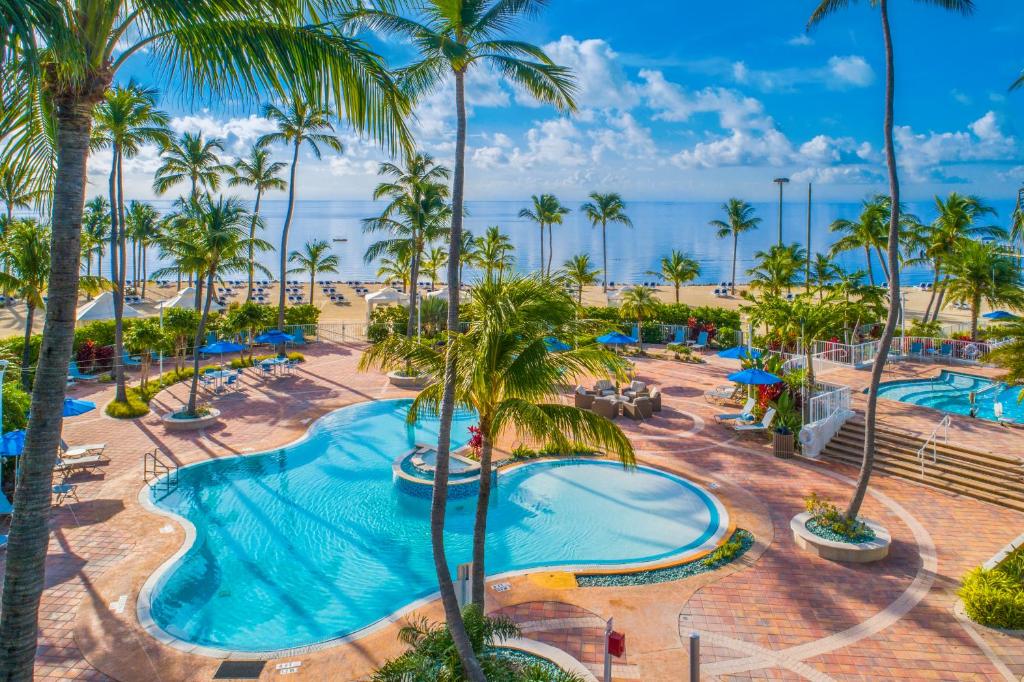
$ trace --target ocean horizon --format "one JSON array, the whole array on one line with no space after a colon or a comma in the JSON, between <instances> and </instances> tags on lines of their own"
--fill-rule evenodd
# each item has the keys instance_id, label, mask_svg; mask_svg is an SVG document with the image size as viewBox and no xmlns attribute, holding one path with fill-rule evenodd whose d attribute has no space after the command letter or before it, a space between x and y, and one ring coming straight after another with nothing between
<instances>
[{"instance_id":1,"label":"ocean horizon","mask_svg":"<svg viewBox=\"0 0 1024 682\"><path fill-rule=\"evenodd\" d=\"M627 201L627 212L634 226L608 225L608 268L610 281L634 283L658 279L649 273L659 269L659 260L675 248L687 253L701 264L701 276L692 284L715 284L731 279L732 240L717 238L709 221L725 218L720 202ZM297 250L309 239L329 240L341 261L338 275L322 275L323 279L376 280L377 264L367 264L362 257L369 245L385 235L363 233L361 220L378 214L384 202L362 201L301 200L296 203L288 250ZM489 226L498 225L513 241L516 272L536 271L540 266L539 227L518 215L519 210L530 205L525 201L468 201L465 227L480 236ZM602 268L601 227L593 228L576 204L568 204L572 211L565 216L564 224L554 227L554 269L573 255L587 253L597 268ZM756 264L755 253L766 249L778 241L778 203L753 203L762 223L757 229L740 237L737 255L737 283L747 282L746 271ZM861 207L861 202L821 202L811 205L811 251L826 253L837 238L828 228L835 219L856 219ZM790 202L783 205L783 242L805 245L807 229L807 204ZM287 203L284 199L264 200L260 208L265 227L260 236L278 248ZM865 255L861 251L838 254L833 261L848 270L866 269ZM906 202L905 209L927 223L936 216L933 202ZM911 285L931 280L930 268L918 266L901 270L903 283ZM987 223L1006 227L1015 204L1011 201L993 201L998 214ZM259 259L276 276L279 265L276 251L262 254ZM161 213L171 210L172 200L150 201ZM159 267L156 249L149 249L149 272ZM877 282L885 280L877 258L872 258Z\"/></svg>"}]
</instances>

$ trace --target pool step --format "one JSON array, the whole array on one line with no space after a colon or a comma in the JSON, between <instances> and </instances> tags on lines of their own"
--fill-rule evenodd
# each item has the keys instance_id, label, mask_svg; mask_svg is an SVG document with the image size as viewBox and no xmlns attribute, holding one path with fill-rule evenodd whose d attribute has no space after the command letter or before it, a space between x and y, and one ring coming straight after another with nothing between
<instances>
[{"instance_id":1,"label":"pool step","mask_svg":"<svg viewBox=\"0 0 1024 682\"><path fill-rule=\"evenodd\" d=\"M932 447L930 443L924 461L924 475L917 453L926 441L919 435L886 426L879 426L876 430L876 444L875 467L877 471L910 480L948 492L959 494L1020 511L1024 511L1024 460L978 451L958 446L939 443L935 447L937 461L933 462L931 457ZM861 466L864 431L864 422L858 419L847 423L823 451L823 457L856 467Z\"/></svg>"}]
</instances>

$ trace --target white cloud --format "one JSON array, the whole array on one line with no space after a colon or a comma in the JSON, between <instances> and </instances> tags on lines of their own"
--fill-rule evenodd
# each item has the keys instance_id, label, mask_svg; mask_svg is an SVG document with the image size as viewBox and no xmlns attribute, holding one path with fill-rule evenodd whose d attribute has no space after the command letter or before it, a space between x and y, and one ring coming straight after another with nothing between
<instances>
[{"instance_id":1,"label":"white cloud","mask_svg":"<svg viewBox=\"0 0 1024 682\"><path fill-rule=\"evenodd\" d=\"M578 107L584 108L629 110L639 102L635 86L628 78L617 55L606 41L599 39L579 40L564 34L558 41L545 45L544 50L555 63L570 68L575 75L579 89L576 99ZM517 91L517 102L528 106L536 103L529 96Z\"/></svg>"},{"instance_id":2,"label":"white cloud","mask_svg":"<svg viewBox=\"0 0 1024 682\"><path fill-rule=\"evenodd\" d=\"M644 81L643 91L647 106L655 110L654 119L672 122L687 122L694 114L709 113L718 114L720 127L728 129L768 129L774 127L771 118L765 115L764 106L759 100L745 96L735 90L718 87L709 87L696 92L688 92L680 85L667 81L661 71L642 70L639 75Z\"/></svg>"},{"instance_id":3,"label":"white cloud","mask_svg":"<svg viewBox=\"0 0 1024 682\"><path fill-rule=\"evenodd\" d=\"M893 134L898 148L900 164L908 170L911 180L926 181L938 178L950 178L937 167L944 164L984 161L1003 161L1018 158L1020 150L1016 139L1003 133L995 112L991 111L970 124L967 131L915 133L910 126L897 126Z\"/></svg>"},{"instance_id":4,"label":"white cloud","mask_svg":"<svg viewBox=\"0 0 1024 682\"><path fill-rule=\"evenodd\" d=\"M787 44L791 46L809 46L814 44L814 40L806 34L800 34L795 36L787 41Z\"/></svg>"},{"instance_id":5,"label":"white cloud","mask_svg":"<svg viewBox=\"0 0 1024 682\"><path fill-rule=\"evenodd\" d=\"M758 165L780 166L790 161L793 155L793 148L786 136L774 129L761 132L736 129L730 135L699 143L690 149L685 149L672 157L673 163L682 168L711 168L751 164Z\"/></svg>"},{"instance_id":6,"label":"white cloud","mask_svg":"<svg viewBox=\"0 0 1024 682\"><path fill-rule=\"evenodd\" d=\"M242 118L219 119L207 111L203 111L200 115L191 115L172 118L169 126L177 133L201 131L205 137L216 137L226 141L225 150L230 153L241 154L262 135L276 130L276 125L270 120L260 116L252 115Z\"/></svg>"},{"instance_id":7,"label":"white cloud","mask_svg":"<svg viewBox=\"0 0 1024 682\"><path fill-rule=\"evenodd\" d=\"M825 83L829 87L840 89L844 87L851 87L856 88L869 86L874 80L874 73L872 68L863 57L855 55L842 57L836 56L831 57L828 62L829 75L833 77Z\"/></svg>"},{"instance_id":8,"label":"white cloud","mask_svg":"<svg viewBox=\"0 0 1024 682\"><path fill-rule=\"evenodd\" d=\"M798 86L807 84L818 85L831 90L838 90L868 87L874 80L874 72L869 63L861 56L852 55L848 56L832 56L824 66L808 68L788 68L773 70L761 70L750 68L744 61L736 62L731 65L731 77L734 82L752 87L763 92L794 92Z\"/></svg>"},{"instance_id":9,"label":"white cloud","mask_svg":"<svg viewBox=\"0 0 1024 682\"><path fill-rule=\"evenodd\" d=\"M580 142L581 136L573 122L567 118L558 118L544 121L530 129L526 134L526 149L516 147L508 154L509 164L518 170L530 169L538 166L575 167L583 165L586 160L586 155Z\"/></svg>"}]
</instances>

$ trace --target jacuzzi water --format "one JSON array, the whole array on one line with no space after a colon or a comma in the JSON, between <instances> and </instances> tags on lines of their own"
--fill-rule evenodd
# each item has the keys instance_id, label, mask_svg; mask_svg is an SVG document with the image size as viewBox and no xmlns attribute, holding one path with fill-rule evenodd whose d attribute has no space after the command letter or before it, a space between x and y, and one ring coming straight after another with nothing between
<instances>
[{"instance_id":1,"label":"jacuzzi water","mask_svg":"<svg viewBox=\"0 0 1024 682\"><path fill-rule=\"evenodd\" d=\"M944 370L935 378L890 381L880 384L878 393L880 397L961 415L969 415L971 407L970 394L975 393L976 418L996 421L995 404L1001 402L1004 418L1024 423L1024 406L1017 402L1021 387L1010 387L983 377L948 370Z\"/></svg>"},{"instance_id":2,"label":"jacuzzi water","mask_svg":"<svg viewBox=\"0 0 1024 682\"><path fill-rule=\"evenodd\" d=\"M148 492L155 506L184 518L195 527L195 542L155 580L148 605L152 619L165 633L186 642L224 650L271 651L308 645L352 634L437 591L429 533L429 501L400 492L391 480L394 455L419 443L437 444L437 421L428 419L413 427L404 423L410 401L378 401L344 408L319 419L303 440L274 452L208 461L182 469L178 486L171 493ZM628 471L613 462L538 462L501 473L489 517L488 575L549 566L599 566L652 561L713 547L729 526L725 511L713 496L679 477L643 467ZM451 568L470 559L475 497L450 501L445 544ZM465 414L452 425L454 446L465 444L472 420Z\"/></svg>"}]
</instances>

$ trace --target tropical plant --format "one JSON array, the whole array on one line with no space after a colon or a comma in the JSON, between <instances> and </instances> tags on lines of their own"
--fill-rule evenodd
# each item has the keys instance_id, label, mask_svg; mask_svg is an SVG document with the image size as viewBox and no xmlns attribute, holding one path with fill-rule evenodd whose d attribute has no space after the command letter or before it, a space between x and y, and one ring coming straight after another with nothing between
<instances>
[{"instance_id":1,"label":"tropical plant","mask_svg":"<svg viewBox=\"0 0 1024 682\"><path fill-rule=\"evenodd\" d=\"M146 287L148 276L148 267L147 248L156 242L161 233L161 223L159 214L153 206L147 203L133 200L129 203L125 218L125 230L128 237L132 239L133 245L133 273L134 285L138 287L141 270L141 295L145 297Z\"/></svg>"},{"instance_id":2,"label":"tropical plant","mask_svg":"<svg viewBox=\"0 0 1024 682\"><path fill-rule=\"evenodd\" d=\"M607 231L608 223L618 224L628 227L632 227L632 220L625 214L626 206L620 195L616 193L604 193L592 192L589 196L591 201L584 203L580 209L591 222L593 227L601 224L603 264L602 270L603 276L603 291L607 292L608 286Z\"/></svg>"},{"instance_id":3,"label":"tropical plant","mask_svg":"<svg viewBox=\"0 0 1024 682\"><path fill-rule=\"evenodd\" d=\"M527 42L502 39L520 17L535 15L544 5L539 1L511 2L504 0L414 0L401 5L412 8L413 16L409 17L389 11L389 7L361 8L349 16L372 29L409 39L418 51L418 61L400 70L399 77L409 92L420 94L439 88L451 77L454 81L454 104L456 119L448 275L449 302L448 330L458 329L460 277L463 260L462 252L467 124L465 82L468 71L482 62L537 99L563 110L573 110L575 83L569 71L554 64L542 49ZM447 360L444 397L441 401L437 465L431 511L432 550L444 611L467 676L474 682L483 682L485 678L477 663L461 620L453 584L444 551L443 529L447 498L451 422L455 403L456 351L451 351Z\"/></svg>"},{"instance_id":4,"label":"tropical plant","mask_svg":"<svg viewBox=\"0 0 1024 682\"><path fill-rule=\"evenodd\" d=\"M410 647L404 654L385 663L372 677L373 682L461 682L466 680L450 627L423 619L406 625L399 632L400 641ZM495 649L506 641L520 636L519 628L509 618L484 616L480 608L471 604L462 611L462 618L482 671L489 682L583 682L579 676L563 671L552 672L547 666L524 664L502 655Z\"/></svg>"},{"instance_id":5,"label":"tropical plant","mask_svg":"<svg viewBox=\"0 0 1024 682\"><path fill-rule=\"evenodd\" d=\"M338 273L339 261L338 256L331 253L331 244L325 240L313 240L305 243L302 251L292 251L289 257L290 262L294 263L298 266L288 272L293 273L305 272L310 274L310 304L313 304L315 292L316 278L317 273Z\"/></svg>"},{"instance_id":6,"label":"tropical plant","mask_svg":"<svg viewBox=\"0 0 1024 682\"><path fill-rule=\"evenodd\" d=\"M619 309L621 317L628 319L636 320L638 329L638 339L639 351L643 354L643 335L642 330L644 320L654 318L661 306L652 289L643 286L639 286L625 291L621 297Z\"/></svg>"},{"instance_id":7,"label":"tropical plant","mask_svg":"<svg viewBox=\"0 0 1024 682\"><path fill-rule=\"evenodd\" d=\"M885 160L888 174L890 207L887 245L887 262L890 305L886 321L880 340L879 350L873 362L865 416L864 456L856 490L846 511L847 518L852 521L857 518L866 493L874 463L878 385L887 362L889 349L901 314L900 291L900 189L894 137L895 70L893 45L889 15L889 0L870 0L871 4L879 9L886 66L883 131ZM851 4L851 0L821 0L808 21L808 29ZM973 10L973 0L920 0L924 3L968 15Z\"/></svg>"},{"instance_id":8,"label":"tropical plant","mask_svg":"<svg viewBox=\"0 0 1024 682\"><path fill-rule=\"evenodd\" d=\"M222 162L219 154L224 152L223 140L216 138L206 138L201 131L193 132L186 131L177 139L168 140L161 151L162 162L154 176L154 191L161 196L177 185L183 183L189 183L189 198L197 199L202 191L213 192L220 188L221 175L231 173L231 166Z\"/></svg>"},{"instance_id":9,"label":"tropical plant","mask_svg":"<svg viewBox=\"0 0 1024 682\"><path fill-rule=\"evenodd\" d=\"M469 252L472 256L474 264L483 269L485 280L493 280L496 272L498 280L503 278L505 272L512 269L515 260L512 253L513 246L508 236L501 232L498 226L489 226L483 236L475 239Z\"/></svg>"},{"instance_id":10,"label":"tropical plant","mask_svg":"<svg viewBox=\"0 0 1024 682\"><path fill-rule=\"evenodd\" d=\"M322 158L321 146L341 154L344 146L334 133L334 127L331 121L335 113L328 107L320 106L295 95L289 98L284 109L272 104L264 106L263 115L277 125L277 131L261 136L256 144L261 148L271 144L290 144L292 151L288 189L288 202L280 241L280 280L278 310L278 328L283 329L286 303L285 285L288 259L288 239L295 206L295 182L300 150L305 144L317 160Z\"/></svg>"},{"instance_id":11,"label":"tropical plant","mask_svg":"<svg viewBox=\"0 0 1024 682\"><path fill-rule=\"evenodd\" d=\"M14 211L20 209L27 209L45 197L45 193L38 188L38 183L29 164L14 158L4 160L0 165L0 202L4 202L6 219L9 224L13 220Z\"/></svg>"},{"instance_id":12,"label":"tropical plant","mask_svg":"<svg viewBox=\"0 0 1024 682\"><path fill-rule=\"evenodd\" d=\"M268 150L253 145L247 159L238 159L231 168L228 185L232 187L243 186L251 188L255 191L255 201L249 233L250 245L255 238L257 227L263 227L260 217L261 203L264 192L271 190L284 190L288 184L278 175L287 167L285 163L272 161ZM254 291L255 253L250 249L246 301L251 301Z\"/></svg>"},{"instance_id":13,"label":"tropical plant","mask_svg":"<svg viewBox=\"0 0 1024 682\"><path fill-rule=\"evenodd\" d=\"M185 361L190 340L194 338L199 322L199 311L191 308L168 308L163 313L163 326L171 342L172 349L175 359L175 372L185 371Z\"/></svg>"},{"instance_id":14,"label":"tropical plant","mask_svg":"<svg viewBox=\"0 0 1024 682\"><path fill-rule=\"evenodd\" d=\"M595 284L598 280L601 271L593 268L588 254L578 254L567 260L563 265L563 269L567 278L573 285L576 290L577 298L577 304L582 306L582 297L584 287Z\"/></svg>"},{"instance_id":15,"label":"tropical plant","mask_svg":"<svg viewBox=\"0 0 1024 682\"><path fill-rule=\"evenodd\" d=\"M660 277L674 286L676 304L680 303L680 289L682 285L699 277L701 270L699 262L680 251L673 250L670 255L661 259L659 271L652 271L647 273Z\"/></svg>"},{"instance_id":16,"label":"tropical plant","mask_svg":"<svg viewBox=\"0 0 1024 682\"><path fill-rule=\"evenodd\" d=\"M407 250L400 250L393 256L380 259L376 275L379 280L387 284L399 283L402 288L408 291L411 284L411 252ZM416 333L414 325L409 335Z\"/></svg>"},{"instance_id":17,"label":"tropical plant","mask_svg":"<svg viewBox=\"0 0 1024 682\"><path fill-rule=\"evenodd\" d=\"M741 234L755 230L761 222L761 218L755 216L755 210L753 206L739 198L731 198L721 206L726 215L726 220L714 220L709 223L711 227L716 228L716 236L721 239L731 236L733 241L731 279L731 292L734 296L736 292L736 269L738 245L738 239Z\"/></svg>"},{"instance_id":18,"label":"tropical plant","mask_svg":"<svg viewBox=\"0 0 1024 682\"><path fill-rule=\"evenodd\" d=\"M380 215L363 221L363 228L366 233L389 232L392 238L378 241L370 246L363 257L368 263L387 253L393 258L402 250L408 251L410 256L409 280L418 283L420 264L429 243L448 237L451 212L447 182L450 177L450 169L436 164L430 155L419 153L407 159L404 167L391 163L382 163L378 169L378 175L388 178L374 189L374 199L391 199ZM410 299L406 333L410 336L415 332L419 299L418 287L407 288Z\"/></svg>"},{"instance_id":19,"label":"tropical plant","mask_svg":"<svg viewBox=\"0 0 1024 682\"><path fill-rule=\"evenodd\" d=\"M423 255L423 272L430 278L431 286L434 289L439 279L439 274L443 269L447 262L447 253L443 247L439 246L435 246Z\"/></svg>"},{"instance_id":20,"label":"tropical plant","mask_svg":"<svg viewBox=\"0 0 1024 682\"><path fill-rule=\"evenodd\" d=\"M946 263L947 276L945 287L952 299L966 301L971 309L971 339L977 339L979 315L982 301L993 307L1006 306L1014 308L1024 308L1024 295L1017 267L1013 260L994 245L967 239L959 245Z\"/></svg>"},{"instance_id":21,"label":"tropical plant","mask_svg":"<svg viewBox=\"0 0 1024 682\"><path fill-rule=\"evenodd\" d=\"M125 331L125 345L140 355L140 390L145 393L148 383L153 353L158 351L163 352L167 343L167 336L161 328L159 320L151 318L138 321Z\"/></svg>"},{"instance_id":22,"label":"tropical plant","mask_svg":"<svg viewBox=\"0 0 1024 682\"><path fill-rule=\"evenodd\" d=\"M455 395L458 404L474 409L478 416L481 440L480 459L480 482L473 539L473 604L483 607L485 583L485 539L491 481L492 451L499 434L508 430L551 444L563 452L570 452L578 442L618 455L627 466L633 463L633 449L628 439L612 422L593 413L560 403L560 386L570 377L621 371L621 365L612 353L598 344L583 345L560 353L548 350L545 339L552 335L563 338L576 338L583 335L584 325L577 320L575 304L564 290L537 276L484 281L475 286L471 301L465 305L463 320L468 329L461 333L449 333L448 345L458 346ZM422 413L434 413L442 400L445 388L447 349L421 343L404 336L392 335L370 348L362 358L360 367L394 367L410 361L418 374L428 377L428 385L414 401L409 414L410 423Z\"/></svg>"},{"instance_id":23,"label":"tropical plant","mask_svg":"<svg viewBox=\"0 0 1024 682\"><path fill-rule=\"evenodd\" d=\"M754 267L748 270L751 287L763 290L767 295L780 296L783 290L792 288L797 282L799 274L803 271L807 256L806 252L798 243L788 245L777 244L770 246L767 251L759 251L754 254L758 262Z\"/></svg>"},{"instance_id":24,"label":"tropical plant","mask_svg":"<svg viewBox=\"0 0 1024 682\"><path fill-rule=\"evenodd\" d=\"M223 325L227 331L234 333L244 333L249 344L249 358L253 355L253 341L258 332L262 329L272 325L273 321L267 318L270 309L253 301L246 301L239 306L231 308L225 313Z\"/></svg>"},{"instance_id":25,"label":"tropical plant","mask_svg":"<svg viewBox=\"0 0 1024 682\"><path fill-rule=\"evenodd\" d=\"M553 226L563 222L563 216L571 210L564 207L554 195L550 194L532 195L532 207L520 209L519 217L528 219L538 224L540 231L540 272L549 276L553 245L552 238ZM545 226L548 230L548 252L547 261L545 259L544 236Z\"/></svg>"},{"instance_id":26,"label":"tropical plant","mask_svg":"<svg viewBox=\"0 0 1024 682\"><path fill-rule=\"evenodd\" d=\"M889 275L887 266L881 252L887 240L888 198L883 196L876 196L863 202L861 210L857 220L837 219L831 224L830 229L834 234L841 235L833 244L830 252L832 256L852 250L863 249L867 266L869 280L872 286L876 284L873 262L873 253L877 253L887 279Z\"/></svg>"},{"instance_id":27,"label":"tropical plant","mask_svg":"<svg viewBox=\"0 0 1024 682\"><path fill-rule=\"evenodd\" d=\"M842 267L835 263L830 256L819 252L815 254L810 263L810 281L817 290L822 297L825 289L829 287L838 279L845 274Z\"/></svg>"}]
</instances>

